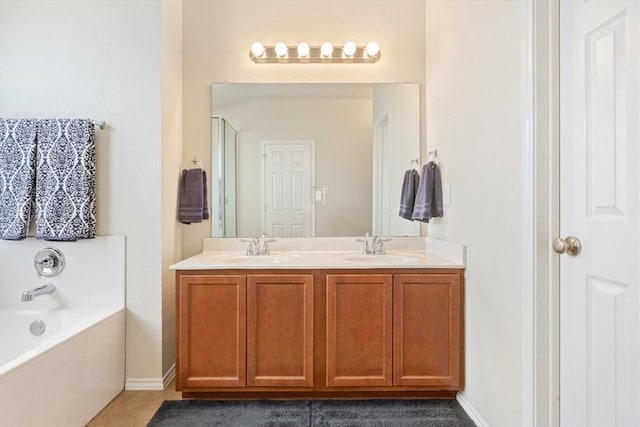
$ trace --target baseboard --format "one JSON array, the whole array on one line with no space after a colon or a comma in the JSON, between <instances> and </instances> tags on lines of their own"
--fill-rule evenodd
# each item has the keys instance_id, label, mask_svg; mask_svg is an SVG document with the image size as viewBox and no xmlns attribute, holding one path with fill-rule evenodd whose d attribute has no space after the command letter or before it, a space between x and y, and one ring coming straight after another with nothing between
<instances>
[{"instance_id":1,"label":"baseboard","mask_svg":"<svg viewBox=\"0 0 640 427\"><path fill-rule=\"evenodd\" d=\"M165 374L162 378L127 378L125 382L125 390L135 390L158 391L164 390L171 382L175 377L175 364L173 364Z\"/></svg>"},{"instance_id":2,"label":"baseboard","mask_svg":"<svg viewBox=\"0 0 640 427\"><path fill-rule=\"evenodd\" d=\"M487 427L489 426L480 416L473 406L459 393L458 393L456 398L460 405L474 422L477 427Z\"/></svg>"}]
</instances>

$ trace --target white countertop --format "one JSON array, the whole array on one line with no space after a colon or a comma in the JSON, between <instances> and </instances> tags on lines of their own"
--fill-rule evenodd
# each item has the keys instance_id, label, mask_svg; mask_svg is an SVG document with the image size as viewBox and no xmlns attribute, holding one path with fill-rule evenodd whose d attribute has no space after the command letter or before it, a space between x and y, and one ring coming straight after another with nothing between
<instances>
[{"instance_id":1,"label":"white countertop","mask_svg":"<svg viewBox=\"0 0 640 427\"><path fill-rule=\"evenodd\" d=\"M408 238L395 238L386 244L387 249L385 255L363 255L361 250L347 250L344 246L357 247L353 238L278 239L270 244L271 250L270 255L247 256L244 249L247 245L239 239L205 239L203 252L170 266L174 270L256 269L365 269L388 268L465 268L464 246L439 240L421 237ZM336 250L327 250L330 246Z\"/></svg>"}]
</instances>

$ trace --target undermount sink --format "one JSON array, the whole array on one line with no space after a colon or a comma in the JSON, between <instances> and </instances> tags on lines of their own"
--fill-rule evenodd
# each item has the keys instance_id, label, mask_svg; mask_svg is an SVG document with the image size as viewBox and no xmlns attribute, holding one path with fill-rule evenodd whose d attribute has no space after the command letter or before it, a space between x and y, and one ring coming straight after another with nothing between
<instances>
[{"instance_id":1,"label":"undermount sink","mask_svg":"<svg viewBox=\"0 0 640 427\"><path fill-rule=\"evenodd\" d=\"M385 255L365 255L361 254L359 255L350 255L343 257L344 261L348 262L368 264L411 264L424 262L424 258L405 255L383 254Z\"/></svg>"},{"instance_id":2,"label":"undermount sink","mask_svg":"<svg viewBox=\"0 0 640 427\"><path fill-rule=\"evenodd\" d=\"M285 263L291 261L294 257L287 256L273 255L251 256L244 255L242 256L236 256L224 258L224 262L234 264L242 264L263 265L267 265Z\"/></svg>"}]
</instances>

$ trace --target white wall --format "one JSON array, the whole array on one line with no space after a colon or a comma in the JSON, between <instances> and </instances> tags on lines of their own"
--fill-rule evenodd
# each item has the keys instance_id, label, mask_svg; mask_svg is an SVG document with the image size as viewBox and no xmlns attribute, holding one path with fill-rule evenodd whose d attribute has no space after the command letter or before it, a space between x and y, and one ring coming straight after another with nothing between
<instances>
[{"instance_id":1,"label":"white wall","mask_svg":"<svg viewBox=\"0 0 640 427\"><path fill-rule=\"evenodd\" d=\"M85 117L107 121L106 129L97 131L97 231L99 235L126 235L126 287L127 321L126 339L127 357L126 368L127 382L156 384L163 373L162 346L163 334L162 267L179 250L174 248L163 253L162 245L172 238L179 239L179 233L172 237L171 217L175 218L175 188L169 182L178 173L169 171L175 164L163 162L162 149L181 152L181 132L179 127L162 127L164 117L180 117L181 102L162 105L162 90L176 85L163 84L162 11L160 1L21 1L3 0L0 4L0 114L4 117ZM175 93L170 99L180 99ZM178 73L171 64L167 67Z\"/></svg>"},{"instance_id":2,"label":"white wall","mask_svg":"<svg viewBox=\"0 0 640 427\"><path fill-rule=\"evenodd\" d=\"M261 140L315 140L315 186L328 185L327 205L318 205L315 210L316 236L323 237L331 236L362 235L371 230L371 223L372 105L371 99L258 99L217 110L237 131L237 161L238 231L240 238L262 235L259 212L260 202L261 166Z\"/></svg>"},{"instance_id":3,"label":"white wall","mask_svg":"<svg viewBox=\"0 0 640 427\"><path fill-rule=\"evenodd\" d=\"M424 83L424 66L425 37L424 32L424 1L355 1L326 0L312 1L293 0L289 1L223 0L214 2L198 1L185 2L183 7L184 53L184 159L190 159L194 156L203 161L206 169L210 171L210 107L210 83L217 82L411 82ZM381 50L381 60L375 64L308 64L302 65L280 64L254 64L247 56L252 42L259 40L266 44L273 44L281 39L291 44L304 40L316 45L327 39L338 44L348 39L363 43L373 39L379 43ZM202 251L202 238L211 235L211 223L206 222L183 226L183 256L189 256Z\"/></svg>"},{"instance_id":4,"label":"white wall","mask_svg":"<svg viewBox=\"0 0 640 427\"><path fill-rule=\"evenodd\" d=\"M426 6L427 145L429 150L439 149L444 184L451 184L451 204L445 207L443 219L434 222L429 228L430 236L463 243L467 248L466 293L466 387L462 397L489 426L512 426L521 424L521 247L522 223L521 200L521 134L522 130L521 57L521 2L471 1L427 1Z\"/></svg>"}]
</instances>

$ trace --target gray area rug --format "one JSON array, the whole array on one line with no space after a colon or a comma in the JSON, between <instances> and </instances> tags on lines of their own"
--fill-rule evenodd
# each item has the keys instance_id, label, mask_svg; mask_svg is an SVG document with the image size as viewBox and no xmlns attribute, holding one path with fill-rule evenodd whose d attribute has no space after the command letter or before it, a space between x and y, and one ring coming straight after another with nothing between
<instances>
[{"instance_id":1,"label":"gray area rug","mask_svg":"<svg viewBox=\"0 0 640 427\"><path fill-rule=\"evenodd\" d=\"M475 425L456 400L271 400L235 400L231 401L205 400L178 400L176 401L164 401L149 423L147 427L209 426L252 427L252 426L279 427L307 426L316 427L387 427L396 426L471 427Z\"/></svg>"}]
</instances>

